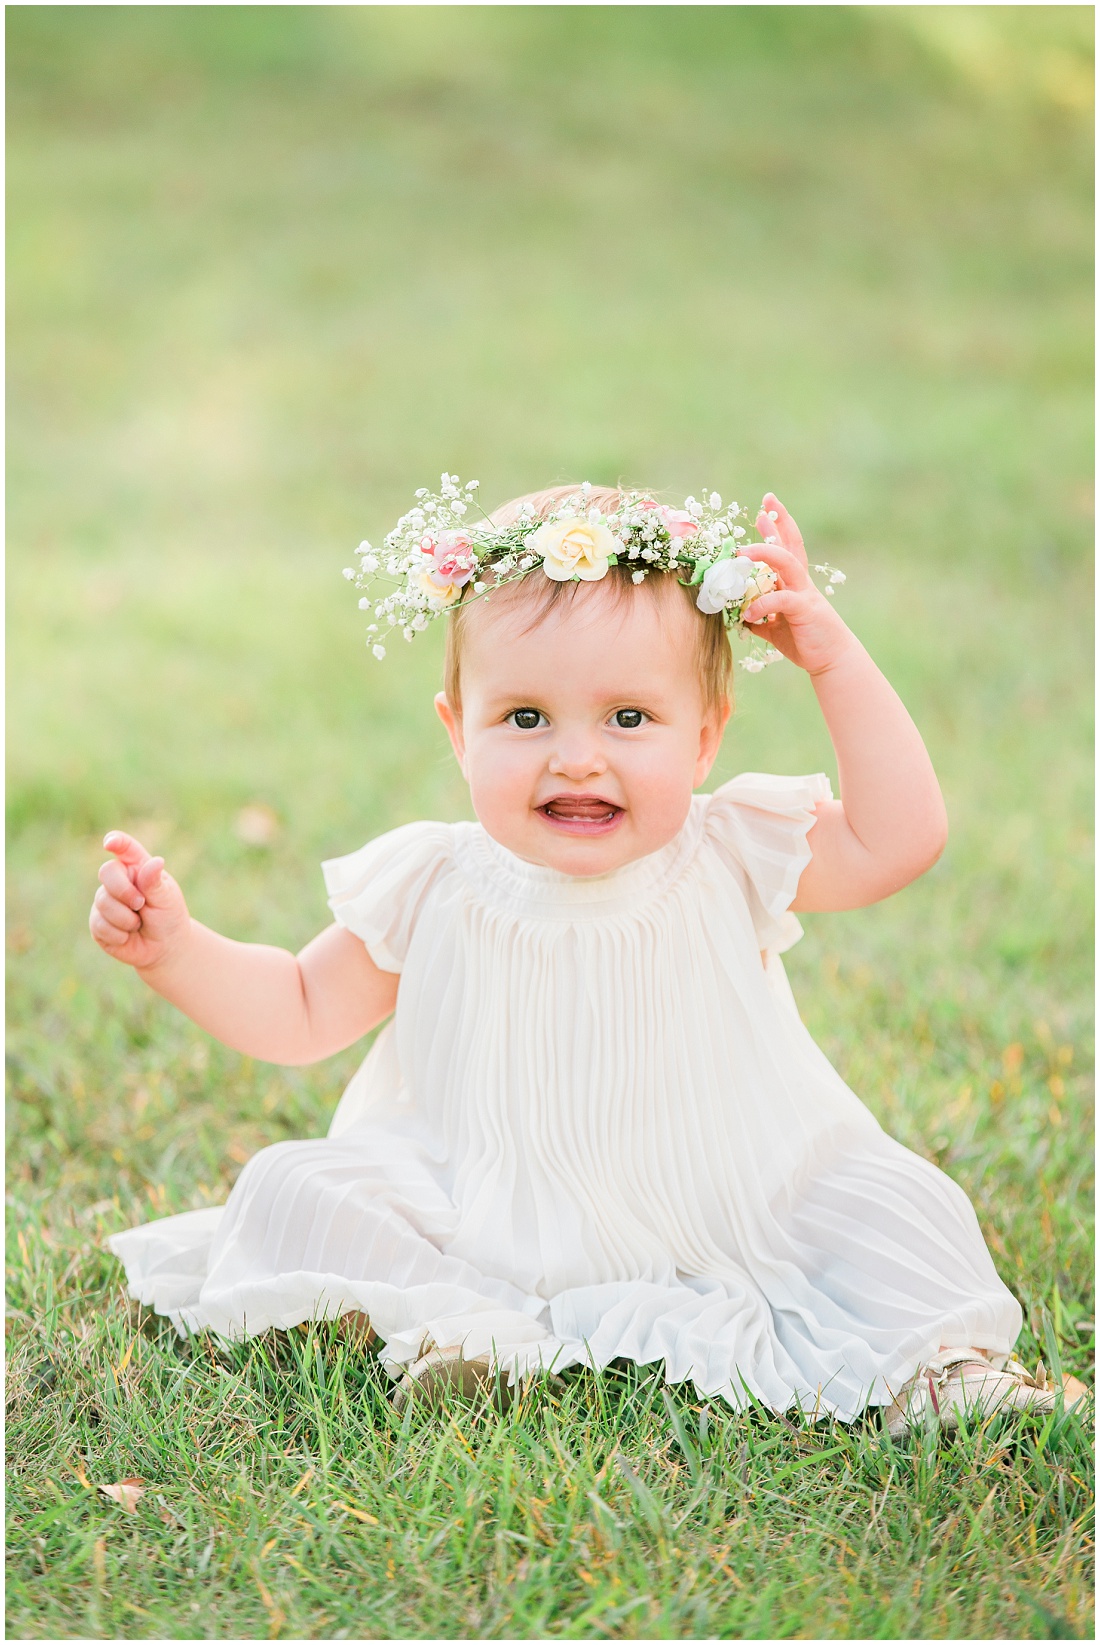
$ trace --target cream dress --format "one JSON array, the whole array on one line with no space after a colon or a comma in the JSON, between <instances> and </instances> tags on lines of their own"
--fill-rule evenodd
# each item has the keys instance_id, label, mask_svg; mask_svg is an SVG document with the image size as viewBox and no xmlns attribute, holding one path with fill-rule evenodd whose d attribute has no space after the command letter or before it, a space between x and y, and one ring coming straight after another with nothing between
<instances>
[{"instance_id":1,"label":"cream dress","mask_svg":"<svg viewBox=\"0 0 1100 1645\"><path fill-rule=\"evenodd\" d=\"M851 1418L868 1403L884 1403L941 1344L1008 1352L1021 1326L1021 1309L997 1276L967 1197L950 1178L887 1136L819 1050L800 1020L779 957L802 933L789 908L806 861L815 803L831 796L827 778L744 775L693 802L684 830L665 848L604 876L579 880L517 859L474 824L411 823L323 866L333 911L383 969L402 974L396 1011L343 1095L326 1138L271 1145L247 1164L225 1206L163 1219L113 1237L133 1295L187 1331L236 1337L357 1309L368 1313L394 1375L427 1343L492 1353L507 1373L614 1361L662 1362L666 1378L742 1406L750 1393L774 1409L800 1404Z\"/></svg>"}]
</instances>

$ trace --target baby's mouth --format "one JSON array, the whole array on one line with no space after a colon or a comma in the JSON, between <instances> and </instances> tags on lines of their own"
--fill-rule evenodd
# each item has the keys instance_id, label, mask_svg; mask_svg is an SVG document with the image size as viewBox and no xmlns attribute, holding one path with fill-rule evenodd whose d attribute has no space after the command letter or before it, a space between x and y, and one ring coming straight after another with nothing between
<instances>
[{"instance_id":1,"label":"baby's mouth","mask_svg":"<svg viewBox=\"0 0 1100 1645\"><path fill-rule=\"evenodd\" d=\"M614 829L625 809L597 795L557 795L537 808L540 815L558 831L589 836L605 834Z\"/></svg>"}]
</instances>

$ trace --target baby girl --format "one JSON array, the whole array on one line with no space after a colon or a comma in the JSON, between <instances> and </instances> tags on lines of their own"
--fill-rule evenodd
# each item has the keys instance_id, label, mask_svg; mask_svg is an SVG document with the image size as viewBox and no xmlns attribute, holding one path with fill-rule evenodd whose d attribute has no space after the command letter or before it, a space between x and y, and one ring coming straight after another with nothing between
<instances>
[{"instance_id":1,"label":"baby girl","mask_svg":"<svg viewBox=\"0 0 1100 1645\"><path fill-rule=\"evenodd\" d=\"M856 908L889 896L933 865L947 838L943 800L922 739L897 695L811 576L798 527L774 495L765 496L753 544L718 496L672 511L645 494L570 485L519 499L467 528L473 494L445 475L442 492L405 516L382 555L403 589L363 603L413 636L438 616L448 624L445 690L435 699L479 822L409 824L323 866L335 921L299 953L233 941L192 919L179 884L133 837L111 832L90 923L96 942L228 1047L275 1064L307 1064L335 1054L390 1018L339 1104L327 1138L269 1146L247 1164L225 1206L167 1218L113 1237L133 1294L185 1330L239 1336L340 1315L377 1342L403 1402L455 1384L630 1359L731 1403L831 1412L844 1421L875 1405L896 1434L934 1410L949 1428L965 1408L1054 1407L1055 1394L1011 1357L1022 1311L995 1271L969 1201L954 1181L889 1137L834 1070L800 1021L779 956L801 936L796 912ZM743 774L709 795L694 795L713 765L731 709L729 626L746 624L809 676L836 752L841 798L825 778Z\"/></svg>"}]
</instances>

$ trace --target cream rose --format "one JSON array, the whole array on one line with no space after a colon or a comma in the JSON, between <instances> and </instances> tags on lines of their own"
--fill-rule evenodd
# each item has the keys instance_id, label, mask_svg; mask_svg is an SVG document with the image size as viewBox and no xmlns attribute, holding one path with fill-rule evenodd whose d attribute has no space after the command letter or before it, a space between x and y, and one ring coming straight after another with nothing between
<instances>
[{"instance_id":1,"label":"cream rose","mask_svg":"<svg viewBox=\"0 0 1100 1645\"><path fill-rule=\"evenodd\" d=\"M437 574L432 572L423 572L417 579L421 591L428 597L430 610L437 611L445 609L459 599L463 586L467 580L467 576L461 576L459 581L439 583L435 580Z\"/></svg>"},{"instance_id":2,"label":"cream rose","mask_svg":"<svg viewBox=\"0 0 1100 1645\"><path fill-rule=\"evenodd\" d=\"M605 576L609 567L609 557L618 550L617 540L606 526L581 519L568 518L544 523L525 541L525 550L541 555L545 575L556 581L570 580L575 577L584 580L599 580Z\"/></svg>"},{"instance_id":3,"label":"cream rose","mask_svg":"<svg viewBox=\"0 0 1100 1645\"><path fill-rule=\"evenodd\" d=\"M743 610L756 598L772 591L778 587L778 578L773 569L762 563L758 562L756 566L755 574L749 578L745 596Z\"/></svg>"}]
</instances>

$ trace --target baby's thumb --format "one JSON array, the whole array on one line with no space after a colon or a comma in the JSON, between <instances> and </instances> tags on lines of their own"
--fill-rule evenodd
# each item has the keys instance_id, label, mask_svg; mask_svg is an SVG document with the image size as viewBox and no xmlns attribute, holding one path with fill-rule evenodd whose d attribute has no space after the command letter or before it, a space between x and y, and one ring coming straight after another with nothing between
<instances>
[{"instance_id":1,"label":"baby's thumb","mask_svg":"<svg viewBox=\"0 0 1100 1645\"><path fill-rule=\"evenodd\" d=\"M146 900L155 906L163 900L163 893L168 888L164 871L165 866L164 859L158 856L149 858L138 868L134 877L135 884Z\"/></svg>"}]
</instances>

